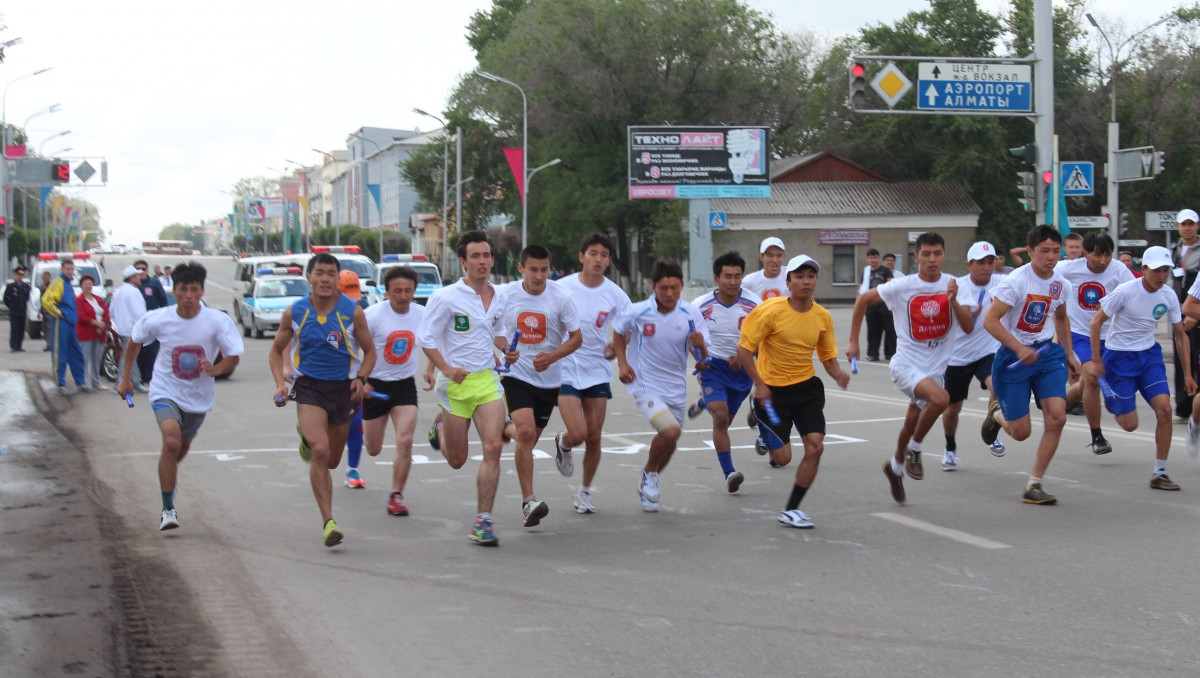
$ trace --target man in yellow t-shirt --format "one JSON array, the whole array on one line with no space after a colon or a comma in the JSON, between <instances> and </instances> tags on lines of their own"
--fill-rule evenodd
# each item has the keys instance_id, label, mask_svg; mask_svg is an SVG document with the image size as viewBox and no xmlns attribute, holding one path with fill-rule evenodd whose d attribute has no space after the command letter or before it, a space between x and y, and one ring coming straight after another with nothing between
<instances>
[{"instance_id":1,"label":"man in yellow t-shirt","mask_svg":"<svg viewBox=\"0 0 1200 678\"><path fill-rule=\"evenodd\" d=\"M773 465L782 466L791 461L791 431L793 424L804 440L804 454L796 473L795 484L779 522L792 527L808 529L814 525L798 507L817 473L825 432L823 383L815 374L813 351L828 373L844 390L850 381L838 362L838 348L831 314L812 299L821 265L806 255L797 255L786 265L786 279L790 296L769 299L754 309L743 322L738 349L738 359L754 383L753 395L762 438L770 450ZM779 423L771 423L772 409Z\"/></svg>"}]
</instances>

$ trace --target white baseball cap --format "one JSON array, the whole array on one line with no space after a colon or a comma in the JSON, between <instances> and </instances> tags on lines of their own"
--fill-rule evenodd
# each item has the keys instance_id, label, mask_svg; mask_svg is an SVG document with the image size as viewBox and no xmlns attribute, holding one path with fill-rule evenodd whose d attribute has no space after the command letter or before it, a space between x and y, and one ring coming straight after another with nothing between
<instances>
[{"instance_id":1,"label":"white baseball cap","mask_svg":"<svg viewBox=\"0 0 1200 678\"><path fill-rule=\"evenodd\" d=\"M136 275L141 272L139 269L132 265L128 265L123 271L123 280L126 280Z\"/></svg>"},{"instance_id":2,"label":"white baseball cap","mask_svg":"<svg viewBox=\"0 0 1200 678\"><path fill-rule=\"evenodd\" d=\"M1176 218L1176 223L1182 223L1189 220L1200 223L1200 216L1197 215L1197 212L1191 209L1183 209L1178 214Z\"/></svg>"},{"instance_id":3,"label":"white baseball cap","mask_svg":"<svg viewBox=\"0 0 1200 678\"><path fill-rule=\"evenodd\" d=\"M1172 256L1170 252L1167 248L1160 246L1153 246L1144 251L1142 257L1142 265L1151 269L1155 269L1173 266Z\"/></svg>"},{"instance_id":4,"label":"white baseball cap","mask_svg":"<svg viewBox=\"0 0 1200 678\"><path fill-rule=\"evenodd\" d=\"M790 260L787 265L786 272L791 272L796 270L803 266L807 265L813 267L818 272L822 269L818 262L807 255L803 254L800 254Z\"/></svg>"},{"instance_id":5,"label":"white baseball cap","mask_svg":"<svg viewBox=\"0 0 1200 678\"><path fill-rule=\"evenodd\" d=\"M979 261L989 256L996 257L997 253L994 247L988 241L977 241L969 249L967 255L967 262Z\"/></svg>"},{"instance_id":6,"label":"white baseball cap","mask_svg":"<svg viewBox=\"0 0 1200 678\"><path fill-rule=\"evenodd\" d=\"M761 242L760 249L760 254L765 253L769 247L774 246L778 247L782 250L786 251L783 241L777 237L768 237Z\"/></svg>"}]
</instances>

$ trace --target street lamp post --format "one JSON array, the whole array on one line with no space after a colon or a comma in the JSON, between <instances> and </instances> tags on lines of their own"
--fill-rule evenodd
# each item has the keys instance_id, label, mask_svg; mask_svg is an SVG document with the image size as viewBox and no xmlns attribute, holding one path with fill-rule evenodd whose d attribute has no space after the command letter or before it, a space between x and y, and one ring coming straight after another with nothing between
<instances>
[{"instance_id":1,"label":"street lamp post","mask_svg":"<svg viewBox=\"0 0 1200 678\"><path fill-rule=\"evenodd\" d=\"M382 200L382 194L377 201L377 212L379 220L379 237L378 254L381 262L383 254L383 233L382 210L381 202ZM352 133L350 136L370 143L375 146L377 153L381 153L381 148L376 142L362 135ZM365 164L365 156L359 160ZM382 193L382 183L380 183L380 190Z\"/></svg>"},{"instance_id":2,"label":"street lamp post","mask_svg":"<svg viewBox=\"0 0 1200 678\"><path fill-rule=\"evenodd\" d=\"M65 130L44 139L38 148L38 154L41 155L43 149L46 144L54 139L62 137L71 134L71 130Z\"/></svg>"},{"instance_id":3,"label":"street lamp post","mask_svg":"<svg viewBox=\"0 0 1200 678\"><path fill-rule=\"evenodd\" d=\"M522 250L527 246L527 200L529 175L528 168L528 151L527 147L528 135L528 127L527 98L524 90L516 83L491 73L480 71L479 76L514 87L521 93L523 109L522 111L523 133L522 160L522 184L520 193L522 212Z\"/></svg>"},{"instance_id":4,"label":"street lamp post","mask_svg":"<svg viewBox=\"0 0 1200 678\"><path fill-rule=\"evenodd\" d=\"M0 149L0 191L4 191L0 198L0 217L6 222L12 211L9 204L8 179L8 159L9 129L7 123L6 108L8 88L18 81L45 73L54 67L48 67L20 76L12 80L6 85L0 98L0 138L3 142L4 148ZM8 246L6 237L0 239L0 277L7 279L8 273ZM17 38L3 43L7 47L17 44L22 39Z\"/></svg>"},{"instance_id":5,"label":"street lamp post","mask_svg":"<svg viewBox=\"0 0 1200 678\"><path fill-rule=\"evenodd\" d=\"M448 193L449 189L448 176L448 129L445 121L438 117L418 108L413 108L413 112L435 120L442 126L443 138L443 184L442 188L443 198L442 224L443 230L442 257L442 272L448 271L449 260L448 253L450 231L448 221ZM461 210L461 206L456 205L456 210Z\"/></svg>"},{"instance_id":6,"label":"street lamp post","mask_svg":"<svg viewBox=\"0 0 1200 678\"><path fill-rule=\"evenodd\" d=\"M1119 243L1120 208L1119 203L1119 185L1116 179L1116 155L1120 144L1119 135L1120 127L1117 117L1116 78L1119 64L1118 59L1121 49L1138 36L1160 25L1170 19L1172 15L1164 16L1130 36L1114 48L1113 44L1093 16L1088 12L1085 16L1090 24L1097 30L1109 49L1111 62L1110 81L1111 114L1108 126L1107 143L1108 147L1107 158L1107 204L1110 222L1109 227L1110 236L1115 244Z\"/></svg>"}]
</instances>

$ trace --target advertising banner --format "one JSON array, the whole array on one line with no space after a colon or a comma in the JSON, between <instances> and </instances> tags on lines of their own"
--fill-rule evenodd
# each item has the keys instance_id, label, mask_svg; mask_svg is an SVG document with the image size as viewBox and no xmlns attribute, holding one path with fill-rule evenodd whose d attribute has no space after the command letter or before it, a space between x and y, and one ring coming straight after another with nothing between
<instances>
[{"instance_id":1,"label":"advertising banner","mask_svg":"<svg viewBox=\"0 0 1200 678\"><path fill-rule=\"evenodd\" d=\"M769 160L769 127L717 127L629 126L628 130L629 198L637 199L770 198Z\"/></svg>"}]
</instances>

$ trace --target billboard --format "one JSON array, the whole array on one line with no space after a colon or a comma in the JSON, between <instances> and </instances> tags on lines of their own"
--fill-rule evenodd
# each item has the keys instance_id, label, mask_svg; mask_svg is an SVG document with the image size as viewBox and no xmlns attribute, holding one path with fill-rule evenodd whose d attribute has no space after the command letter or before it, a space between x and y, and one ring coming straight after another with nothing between
<instances>
[{"instance_id":1,"label":"billboard","mask_svg":"<svg viewBox=\"0 0 1200 678\"><path fill-rule=\"evenodd\" d=\"M637 199L770 198L769 160L769 127L717 127L629 126L628 130L629 198Z\"/></svg>"}]
</instances>

